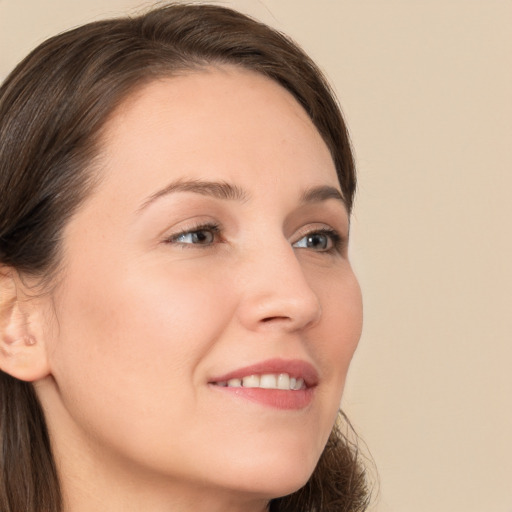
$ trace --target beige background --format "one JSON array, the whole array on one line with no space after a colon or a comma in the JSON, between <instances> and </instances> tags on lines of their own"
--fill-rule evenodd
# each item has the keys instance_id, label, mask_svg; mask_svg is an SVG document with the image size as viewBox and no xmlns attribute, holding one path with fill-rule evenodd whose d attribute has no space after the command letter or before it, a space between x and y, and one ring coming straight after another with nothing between
<instances>
[{"instance_id":1,"label":"beige background","mask_svg":"<svg viewBox=\"0 0 512 512\"><path fill-rule=\"evenodd\" d=\"M512 304L512 209L509 198L512 191L512 0L234 0L226 3L252 14L292 35L321 65L335 85L352 133L361 180L353 224L352 257L364 290L366 319L362 342L355 359L343 405L372 452L380 472L381 490L374 509L383 512L512 512ZM80 23L149 4L136 0L0 0L0 77L5 75L23 55L47 36Z\"/></svg>"}]
</instances>

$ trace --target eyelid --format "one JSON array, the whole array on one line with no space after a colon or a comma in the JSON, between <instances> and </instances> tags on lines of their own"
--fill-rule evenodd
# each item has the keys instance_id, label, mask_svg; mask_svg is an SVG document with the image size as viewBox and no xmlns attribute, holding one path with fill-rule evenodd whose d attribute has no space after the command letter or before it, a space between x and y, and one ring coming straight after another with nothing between
<instances>
[{"instance_id":1,"label":"eyelid","mask_svg":"<svg viewBox=\"0 0 512 512\"><path fill-rule=\"evenodd\" d=\"M222 231L221 227L218 223L209 221L211 222L200 222L183 228L169 235L165 236L163 242L169 244L174 244L181 247L190 248L194 246L206 248L211 246L213 244L192 244L177 241L180 237L200 231L211 231L217 239Z\"/></svg>"},{"instance_id":2,"label":"eyelid","mask_svg":"<svg viewBox=\"0 0 512 512\"><path fill-rule=\"evenodd\" d=\"M333 246L331 248L321 251L316 252L331 253L335 252L342 253L347 245L348 237L338 230L324 223L319 223L317 224L308 225L301 228L295 233L292 245L293 246L305 237L316 234L324 234L330 237Z\"/></svg>"}]
</instances>

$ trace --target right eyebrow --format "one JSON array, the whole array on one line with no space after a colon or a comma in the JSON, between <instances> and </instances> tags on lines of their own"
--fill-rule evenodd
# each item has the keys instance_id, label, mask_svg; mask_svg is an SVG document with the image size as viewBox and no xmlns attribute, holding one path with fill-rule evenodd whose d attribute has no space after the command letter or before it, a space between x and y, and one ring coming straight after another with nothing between
<instances>
[{"instance_id":1,"label":"right eyebrow","mask_svg":"<svg viewBox=\"0 0 512 512\"><path fill-rule=\"evenodd\" d=\"M160 198L176 192L191 192L224 200L233 200L242 202L248 200L248 193L238 186L224 181L185 180L180 179L172 182L148 197L141 205L137 211L139 213Z\"/></svg>"}]
</instances>

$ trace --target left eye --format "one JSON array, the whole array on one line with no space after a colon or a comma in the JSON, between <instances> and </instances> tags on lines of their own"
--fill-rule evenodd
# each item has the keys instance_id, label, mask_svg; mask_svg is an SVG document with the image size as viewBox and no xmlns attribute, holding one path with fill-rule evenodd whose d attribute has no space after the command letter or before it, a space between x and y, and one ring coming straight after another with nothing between
<instances>
[{"instance_id":1,"label":"left eye","mask_svg":"<svg viewBox=\"0 0 512 512\"><path fill-rule=\"evenodd\" d=\"M310 233L304 236L299 240L293 244L293 247L300 248L312 249L320 252L324 251L328 251L332 249L335 245L335 240L333 240L334 237L332 233L318 232L313 232L315 233Z\"/></svg>"}]
</instances>

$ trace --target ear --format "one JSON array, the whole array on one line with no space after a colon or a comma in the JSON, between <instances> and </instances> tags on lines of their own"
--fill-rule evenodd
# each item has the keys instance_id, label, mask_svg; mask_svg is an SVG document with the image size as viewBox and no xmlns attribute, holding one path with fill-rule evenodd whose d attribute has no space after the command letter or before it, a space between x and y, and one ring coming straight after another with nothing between
<instances>
[{"instance_id":1,"label":"ear","mask_svg":"<svg viewBox=\"0 0 512 512\"><path fill-rule=\"evenodd\" d=\"M41 304L37 297L30 296L17 271L9 267L0 267L0 370L18 379L31 382L44 378L50 373L43 333L45 332L42 323L44 316Z\"/></svg>"}]
</instances>

